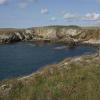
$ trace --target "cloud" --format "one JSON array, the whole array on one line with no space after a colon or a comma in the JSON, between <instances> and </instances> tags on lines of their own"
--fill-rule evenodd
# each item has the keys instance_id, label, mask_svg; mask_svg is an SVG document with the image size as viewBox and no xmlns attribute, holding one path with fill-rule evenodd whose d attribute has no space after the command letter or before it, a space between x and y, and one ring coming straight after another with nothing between
<instances>
[{"instance_id":1,"label":"cloud","mask_svg":"<svg viewBox=\"0 0 100 100\"><path fill-rule=\"evenodd\" d=\"M100 0L96 0L97 3L100 3Z\"/></svg>"},{"instance_id":2,"label":"cloud","mask_svg":"<svg viewBox=\"0 0 100 100\"><path fill-rule=\"evenodd\" d=\"M31 4L32 3L36 2L38 0L21 0L18 5L20 8L25 8Z\"/></svg>"},{"instance_id":3,"label":"cloud","mask_svg":"<svg viewBox=\"0 0 100 100\"><path fill-rule=\"evenodd\" d=\"M21 2L20 4L19 2L19 7L21 8L25 8L29 5L25 2Z\"/></svg>"},{"instance_id":4,"label":"cloud","mask_svg":"<svg viewBox=\"0 0 100 100\"><path fill-rule=\"evenodd\" d=\"M91 20L91 21L100 19L100 14L98 13L87 13L85 16L86 21L87 20Z\"/></svg>"},{"instance_id":5,"label":"cloud","mask_svg":"<svg viewBox=\"0 0 100 100\"><path fill-rule=\"evenodd\" d=\"M9 1L7 0L0 0L0 5L3 5L7 3Z\"/></svg>"},{"instance_id":6,"label":"cloud","mask_svg":"<svg viewBox=\"0 0 100 100\"><path fill-rule=\"evenodd\" d=\"M56 17L51 17L51 21L56 21Z\"/></svg>"},{"instance_id":7,"label":"cloud","mask_svg":"<svg viewBox=\"0 0 100 100\"><path fill-rule=\"evenodd\" d=\"M26 2L34 2L38 0L21 0L19 1Z\"/></svg>"},{"instance_id":8,"label":"cloud","mask_svg":"<svg viewBox=\"0 0 100 100\"><path fill-rule=\"evenodd\" d=\"M66 13L63 15L63 18L67 20L67 21L69 20L76 21L74 20L79 20L88 21L86 20L91 21L95 21L100 20L100 13L92 12L94 13L89 13L82 15L78 14Z\"/></svg>"},{"instance_id":9,"label":"cloud","mask_svg":"<svg viewBox=\"0 0 100 100\"><path fill-rule=\"evenodd\" d=\"M63 16L63 18L67 20L72 19L78 19L80 17L78 15L70 13L65 13Z\"/></svg>"},{"instance_id":10,"label":"cloud","mask_svg":"<svg viewBox=\"0 0 100 100\"><path fill-rule=\"evenodd\" d=\"M41 14L47 14L49 12L47 8L42 8L41 10Z\"/></svg>"},{"instance_id":11,"label":"cloud","mask_svg":"<svg viewBox=\"0 0 100 100\"><path fill-rule=\"evenodd\" d=\"M95 22L97 25L100 24L100 20L99 20Z\"/></svg>"}]
</instances>

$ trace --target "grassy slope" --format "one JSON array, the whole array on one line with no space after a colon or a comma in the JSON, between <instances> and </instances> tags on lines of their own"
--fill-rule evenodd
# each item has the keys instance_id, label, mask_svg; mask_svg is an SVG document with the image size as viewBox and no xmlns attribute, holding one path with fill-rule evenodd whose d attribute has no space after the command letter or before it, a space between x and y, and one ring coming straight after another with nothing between
<instances>
[{"instance_id":1,"label":"grassy slope","mask_svg":"<svg viewBox=\"0 0 100 100\"><path fill-rule=\"evenodd\" d=\"M21 29L9 28L0 28L0 34L7 33L19 32L23 32L24 30L25 29Z\"/></svg>"},{"instance_id":2,"label":"grassy slope","mask_svg":"<svg viewBox=\"0 0 100 100\"><path fill-rule=\"evenodd\" d=\"M0 90L0 100L99 100L100 98L100 58L96 57L96 55L91 55L93 56L74 57L76 58L70 59L71 58L66 59L58 64L50 65L37 72L30 76L25 78L25 77L18 80L17 79L13 80L5 81L0 83L2 87L2 84L9 84L5 88ZM10 86L10 90L9 88Z\"/></svg>"}]
</instances>

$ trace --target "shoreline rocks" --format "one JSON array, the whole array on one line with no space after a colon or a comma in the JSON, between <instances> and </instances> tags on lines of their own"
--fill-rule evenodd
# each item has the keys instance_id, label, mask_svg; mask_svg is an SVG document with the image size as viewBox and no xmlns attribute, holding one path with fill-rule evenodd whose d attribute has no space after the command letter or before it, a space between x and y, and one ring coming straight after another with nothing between
<instances>
[{"instance_id":1,"label":"shoreline rocks","mask_svg":"<svg viewBox=\"0 0 100 100\"><path fill-rule=\"evenodd\" d=\"M41 27L25 29L0 29L0 44L10 43L22 41L38 41L42 42L40 41L48 42L46 41L62 43L73 46L74 44L74 46L78 44L84 43L91 44L100 44L100 42L97 41L100 41L100 29L86 29L79 27L78 28L76 27L60 26L56 26L52 27L48 26L46 27Z\"/></svg>"}]
</instances>

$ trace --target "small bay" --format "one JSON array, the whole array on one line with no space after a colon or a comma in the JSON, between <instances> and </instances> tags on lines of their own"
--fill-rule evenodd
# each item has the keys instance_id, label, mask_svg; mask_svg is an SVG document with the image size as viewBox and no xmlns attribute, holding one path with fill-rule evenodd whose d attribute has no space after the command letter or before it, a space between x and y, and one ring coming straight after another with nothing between
<instances>
[{"instance_id":1,"label":"small bay","mask_svg":"<svg viewBox=\"0 0 100 100\"><path fill-rule=\"evenodd\" d=\"M68 48L65 46L57 44L42 44L38 45L33 43L27 42L18 42L20 43L8 44L4 45L0 45L0 80L5 79L7 79L15 77L27 75L32 73L33 72L34 72L40 68L46 65L56 63L62 60L67 57L77 56L88 53L93 53L97 50L94 47L80 46L73 48Z\"/></svg>"}]
</instances>

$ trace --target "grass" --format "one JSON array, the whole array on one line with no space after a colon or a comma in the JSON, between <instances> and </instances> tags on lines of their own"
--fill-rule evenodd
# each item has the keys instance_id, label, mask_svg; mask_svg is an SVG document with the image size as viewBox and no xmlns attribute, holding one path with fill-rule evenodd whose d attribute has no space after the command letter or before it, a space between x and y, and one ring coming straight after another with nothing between
<instances>
[{"instance_id":1,"label":"grass","mask_svg":"<svg viewBox=\"0 0 100 100\"><path fill-rule=\"evenodd\" d=\"M9 28L0 28L0 34L6 33L6 34L10 33L19 32L23 32L24 30L25 29L21 29Z\"/></svg>"},{"instance_id":2,"label":"grass","mask_svg":"<svg viewBox=\"0 0 100 100\"><path fill-rule=\"evenodd\" d=\"M63 61L58 64L50 65L46 67L35 73L34 73L29 77L9 80L1 82L1 87L3 84L7 84L9 86L7 87L1 91L0 92L0 100L99 100L100 98L100 59L96 57L92 56L86 56L79 58L75 58L71 60L70 58ZM7 90L10 86L10 88L7 92Z\"/></svg>"}]
</instances>

